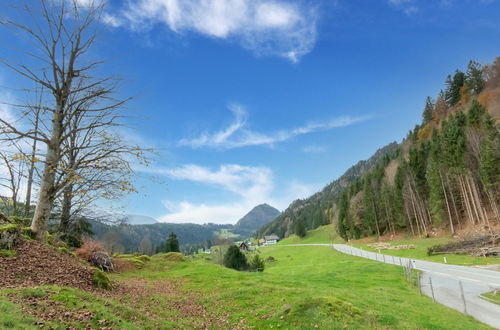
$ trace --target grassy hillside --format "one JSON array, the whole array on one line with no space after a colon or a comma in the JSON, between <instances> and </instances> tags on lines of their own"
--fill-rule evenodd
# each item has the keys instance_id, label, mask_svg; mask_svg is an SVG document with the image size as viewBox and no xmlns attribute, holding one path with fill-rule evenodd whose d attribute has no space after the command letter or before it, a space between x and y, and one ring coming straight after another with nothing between
<instances>
[{"instance_id":1,"label":"grassy hillside","mask_svg":"<svg viewBox=\"0 0 500 330\"><path fill-rule=\"evenodd\" d=\"M418 291L405 282L401 268L341 254L328 247L307 246L295 247L278 245L261 249L262 258L272 257L277 261L267 263L264 273L237 272L212 263L203 254L183 260L176 255L164 254L153 256L149 261L145 258L144 266L141 270L133 269L110 276L120 284L113 292L86 292L71 288L45 286L34 289L0 289L1 327L30 329L34 324L35 320L47 328L80 327L90 323L94 328L105 327L131 329L146 329L178 327L240 328L292 328L311 329L315 328L338 329L349 328L362 329L486 329L487 327L455 311L434 303L429 298L419 295ZM312 233L303 242L325 241L328 227L324 227Z\"/></svg>"},{"instance_id":2,"label":"grassy hillside","mask_svg":"<svg viewBox=\"0 0 500 330\"><path fill-rule=\"evenodd\" d=\"M305 237L301 238L293 234L286 238L282 240L278 243L279 245L294 244L302 244L325 243L341 243L333 225L324 225L326 226L321 226L315 229L308 231Z\"/></svg>"}]
</instances>

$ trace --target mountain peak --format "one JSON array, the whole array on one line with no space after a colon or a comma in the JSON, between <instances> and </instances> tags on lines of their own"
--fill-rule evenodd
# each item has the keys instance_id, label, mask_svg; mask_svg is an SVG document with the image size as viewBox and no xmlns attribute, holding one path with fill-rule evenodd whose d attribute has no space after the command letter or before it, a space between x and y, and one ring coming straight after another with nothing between
<instances>
[{"instance_id":1,"label":"mountain peak","mask_svg":"<svg viewBox=\"0 0 500 330\"><path fill-rule=\"evenodd\" d=\"M268 223L278 216L281 212L275 208L266 203L256 206L236 223L235 226L237 228L242 228L249 229L253 231Z\"/></svg>"}]
</instances>

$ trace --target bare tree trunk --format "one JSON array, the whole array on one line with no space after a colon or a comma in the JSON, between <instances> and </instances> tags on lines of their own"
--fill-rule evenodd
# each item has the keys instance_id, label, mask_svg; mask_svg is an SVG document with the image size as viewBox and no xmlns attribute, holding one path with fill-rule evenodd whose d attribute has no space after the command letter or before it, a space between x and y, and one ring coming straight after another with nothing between
<instances>
[{"instance_id":1,"label":"bare tree trunk","mask_svg":"<svg viewBox=\"0 0 500 330\"><path fill-rule=\"evenodd\" d=\"M452 205L456 220L457 220L460 229L462 225L460 214L459 216L459 214L455 199L455 197L453 193L453 187L450 183L450 182L449 178L447 174L445 174L445 177L448 188L449 187L451 203Z\"/></svg>"},{"instance_id":2,"label":"bare tree trunk","mask_svg":"<svg viewBox=\"0 0 500 330\"><path fill-rule=\"evenodd\" d=\"M492 209L494 214L497 221L500 221L500 214L497 203L496 204L494 193L491 191L486 190L488 191L486 192Z\"/></svg>"},{"instance_id":3,"label":"bare tree trunk","mask_svg":"<svg viewBox=\"0 0 500 330\"><path fill-rule=\"evenodd\" d=\"M39 115L39 109L37 109L35 113L34 134L35 138L32 143L32 148L30 160L30 167L28 173L26 193L24 209L24 216L27 217L29 216L31 200L33 177L36 163L35 160L36 156L37 138L38 133Z\"/></svg>"},{"instance_id":4,"label":"bare tree trunk","mask_svg":"<svg viewBox=\"0 0 500 330\"><path fill-rule=\"evenodd\" d=\"M71 217L72 200L73 190L73 186L72 184L68 184L64 189L63 193L63 197L61 213L60 225L59 230L63 233L67 233L69 228Z\"/></svg>"},{"instance_id":5,"label":"bare tree trunk","mask_svg":"<svg viewBox=\"0 0 500 330\"><path fill-rule=\"evenodd\" d=\"M415 236L415 233L409 212L406 204L404 200L403 201L405 211L410 227L412 234L412 236Z\"/></svg>"},{"instance_id":6,"label":"bare tree trunk","mask_svg":"<svg viewBox=\"0 0 500 330\"><path fill-rule=\"evenodd\" d=\"M451 212L449 203L446 189L444 184L442 175L441 170L439 170L439 174L442 188L445 199L447 210L450 226L452 236L453 235L455 234Z\"/></svg>"},{"instance_id":7,"label":"bare tree trunk","mask_svg":"<svg viewBox=\"0 0 500 330\"><path fill-rule=\"evenodd\" d=\"M468 217L468 222L475 224L474 219L468 200L467 194L465 190L465 185L463 181L463 179L461 175L458 176L458 177L460 185L463 203L466 212Z\"/></svg>"},{"instance_id":8,"label":"bare tree trunk","mask_svg":"<svg viewBox=\"0 0 500 330\"><path fill-rule=\"evenodd\" d=\"M39 196L32 221L31 229L36 235L37 240L41 241L45 241L45 234L55 198L55 183L56 173L60 156L60 141L62 124L61 126L61 108L59 105L58 110L54 115L52 125L52 134L50 142L47 145L47 153L45 161L44 169L41 181Z\"/></svg>"}]
</instances>

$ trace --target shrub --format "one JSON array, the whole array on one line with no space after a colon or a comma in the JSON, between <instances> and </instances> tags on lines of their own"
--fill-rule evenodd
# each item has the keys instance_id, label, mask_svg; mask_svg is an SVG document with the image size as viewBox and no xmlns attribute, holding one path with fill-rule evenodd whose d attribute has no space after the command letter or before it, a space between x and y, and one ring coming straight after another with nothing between
<instances>
[{"instance_id":1,"label":"shrub","mask_svg":"<svg viewBox=\"0 0 500 330\"><path fill-rule=\"evenodd\" d=\"M88 241L75 251L75 254L80 258L89 262L91 262L92 256L94 252L102 251L106 251L105 250L103 246L100 242L91 241Z\"/></svg>"},{"instance_id":2,"label":"shrub","mask_svg":"<svg viewBox=\"0 0 500 330\"><path fill-rule=\"evenodd\" d=\"M257 255L256 253L250 261L250 270L254 271L258 271L260 272L264 271L265 266L264 261L258 254Z\"/></svg>"},{"instance_id":3,"label":"shrub","mask_svg":"<svg viewBox=\"0 0 500 330\"><path fill-rule=\"evenodd\" d=\"M224 266L234 269L239 270L246 270L248 269L248 265L247 260L245 256L236 245L231 245L233 246L230 246L226 253L224 257Z\"/></svg>"},{"instance_id":4,"label":"shrub","mask_svg":"<svg viewBox=\"0 0 500 330\"><path fill-rule=\"evenodd\" d=\"M110 280L106 274L102 271L97 269L94 271L93 278L93 284L98 288L104 289L106 290L110 290L113 288Z\"/></svg>"}]
</instances>

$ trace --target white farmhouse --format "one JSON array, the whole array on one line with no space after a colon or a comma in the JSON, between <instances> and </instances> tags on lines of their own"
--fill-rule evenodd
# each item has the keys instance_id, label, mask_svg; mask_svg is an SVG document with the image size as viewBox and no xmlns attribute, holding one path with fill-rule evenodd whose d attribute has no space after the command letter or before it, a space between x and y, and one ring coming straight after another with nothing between
<instances>
[{"instance_id":1,"label":"white farmhouse","mask_svg":"<svg viewBox=\"0 0 500 330\"><path fill-rule=\"evenodd\" d=\"M264 236L265 243L263 244L266 245L271 245L275 244L279 241L279 237L275 235L271 235L267 236Z\"/></svg>"}]
</instances>

